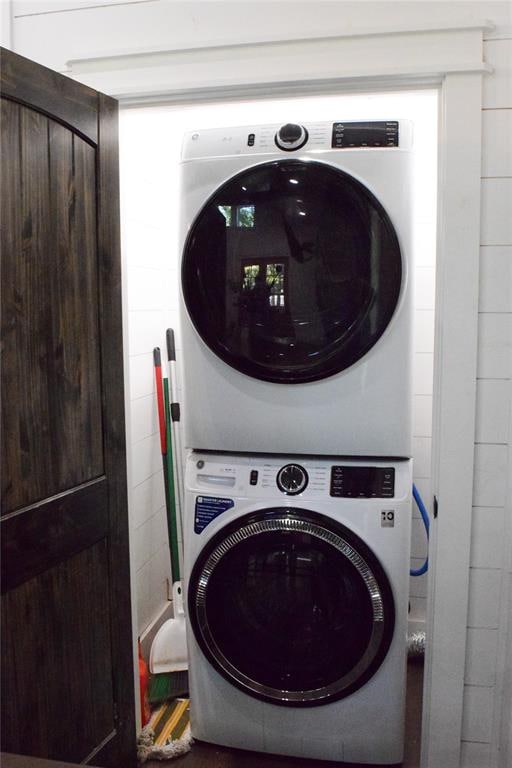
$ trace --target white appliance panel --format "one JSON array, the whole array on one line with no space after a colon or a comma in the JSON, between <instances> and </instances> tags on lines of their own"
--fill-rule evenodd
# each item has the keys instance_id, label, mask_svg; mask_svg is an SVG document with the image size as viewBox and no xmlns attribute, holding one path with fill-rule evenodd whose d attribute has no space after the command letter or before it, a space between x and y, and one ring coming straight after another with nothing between
<instances>
[{"instance_id":1,"label":"white appliance panel","mask_svg":"<svg viewBox=\"0 0 512 768\"><path fill-rule=\"evenodd\" d=\"M210 541L238 521L259 510L282 508L313 511L342 524L359 536L377 557L389 580L394 600L395 618L393 637L386 656L377 670L364 685L344 698L319 706L283 707L254 697L234 686L216 670L205 656L188 621L188 643L190 658L191 718L193 735L199 739L231 747L307 758L383 764L400 763L403 755L406 673L406 655L412 474L412 462L350 460L343 458L320 459L316 457L276 456L235 456L193 452L189 455L186 472L185 542L185 577L187 594L192 571ZM332 467L392 469L394 474L393 496L389 498L336 498L330 495ZM199 533L194 532L196 501L209 493L232 500L233 506L214 519ZM299 464L308 474L308 484L302 493L291 497L278 489L277 478L278 471L288 464ZM383 525L383 514L393 512L393 526Z\"/></svg>"},{"instance_id":2,"label":"white appliance panel","mask_svg":"<svg viewBox=\"0 0 512 768\"><path fill-rule=\"evenodd\" d=\"M363 184L379 201L387 212L397 235L402 255L402 288L394 315L379 340L362 358L340 373L315 381L287 384L264 381L242 373L226 363L212 351L198 334L182 298L181 302L184 361L185 444L189 448L220 451L302 453L410 457L411 451L412 365L412 288L410 213L411 136L409 123L400 121L401 142L399 147L372 149L329 149L331 124L309 125L311 143L294 153L280 152L268 137L274 135L277 126L264 126L256 136L254 148L244 145L249 128L196 132L185 137L181 176L183 201L180 247L184 247L191 227L199 211L220 186L239 172L272 160L295 159L306 162L319 161L349 174Z\"/></svg>"}]
</instances>

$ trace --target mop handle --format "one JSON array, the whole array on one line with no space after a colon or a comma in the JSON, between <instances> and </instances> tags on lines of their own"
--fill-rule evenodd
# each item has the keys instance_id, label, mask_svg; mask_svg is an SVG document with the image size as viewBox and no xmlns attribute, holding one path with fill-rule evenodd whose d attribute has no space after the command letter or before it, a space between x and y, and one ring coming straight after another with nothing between
<instances>
[{"instance_id":1,"label":"mop handle","mask_svg":"<svg viewBox=\"0 0 512 768\"><path fill-rule=\"evenodd\" d=\"M159 423L161 450L162 456L167 453L165 417L164 401L162 381L161 359L160 348L156 346L153 351L154 366L156 387L157 403Z\"/></svg>"},{"instance_id":2,"label":"mop handle","mask_svg":"<svg viewBox=\"0 0 512 768\"><path fill-rule=\"evenodd\" d=\"M170 548L171 564L171 571L173 584L180 580L180 571L177 522L176 513L176 484L174 478L173 463L172 434L173 430L171 424L171 420L169 406L169 394L168 379L164 378L163 383L165 402L166 432L168 449L166 459L166 470L169 493L168 527Z\"/></svg>"},{"instance_id":3,"label":"mop handle","mask_svg":"<svg viewBox=\"0 0 512 768\"><path fill-rule=\"evenodd\" d=\"M180 409L180 405L177 401L177 383L176 360L175 338L173 328L168 328L166 333L168 364L170 387L170 408L171 418L174 423L174 426L172 435L174 443L174 456L176 471L176 480L179 512L181 521L183 513L183 486L182 488L183 475L181 437L181 432L179 424L181 416Z\"/></svg>"}]
</instances>

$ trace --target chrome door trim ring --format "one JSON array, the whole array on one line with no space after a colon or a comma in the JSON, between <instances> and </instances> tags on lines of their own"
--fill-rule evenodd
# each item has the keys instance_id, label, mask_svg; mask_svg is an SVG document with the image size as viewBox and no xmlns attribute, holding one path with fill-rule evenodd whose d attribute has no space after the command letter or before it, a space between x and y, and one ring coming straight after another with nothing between
<instances>
[{"instance_id":1,"label":"chrome door trim ring","mask_svg":"<svg viewBox=\"0 0 512 768\"><path fill-rule=\"evenodd\" d=\"M236 530L227 536L213 549L203 566L198 581L194 600L198 627L210 652L215 659L217 664L235 684L250 693L278 703L291 704L321 703L340 697L346 689L351 687L372 663L378 654L384 634L384 603L381 591L373 572L366 562L343 537L312 521L288 517L278 517L252 522ZM232 665L219 648L210 630L206 613L206 595L209 581L217 565L226 553L245 540L265 533L295 531L308 534L331 545L347 558L356 569L367 587L373 610L373 626L370 640L365 652L357 664L345 675L327 686L321 688L304 691L288 691L263 685L245 675Z\"/></svg>"}]
</instances>

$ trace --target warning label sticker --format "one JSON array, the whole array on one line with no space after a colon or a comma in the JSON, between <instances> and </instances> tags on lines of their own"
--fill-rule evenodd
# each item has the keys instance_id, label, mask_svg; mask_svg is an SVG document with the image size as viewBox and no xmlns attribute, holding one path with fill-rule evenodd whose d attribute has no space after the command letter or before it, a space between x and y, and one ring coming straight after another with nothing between
<instances>
[{"instance_id":1,"label":"warning label sticker","mask_svg":"<svg viewBox=\"0 0 512 768\"><path fill-rule=\"evenodd\" d=\"M195 509L194 528L195 533L200 533L206 528L209 523L221 514L235 505L233 499L204 496L198 496L196 499Z\"/></svg>"}]
</instances>

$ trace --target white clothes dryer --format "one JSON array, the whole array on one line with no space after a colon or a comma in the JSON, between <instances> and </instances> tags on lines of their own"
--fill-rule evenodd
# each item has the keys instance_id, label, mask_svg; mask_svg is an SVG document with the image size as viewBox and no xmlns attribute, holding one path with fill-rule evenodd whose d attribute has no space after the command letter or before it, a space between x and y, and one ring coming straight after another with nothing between
<instances>
[{"instance_id":1,"label":"white clothes dryer","mask_svg":"<svg viewBox=\"0 0 512 768\"><path fill-rule=\"evenodd\" d=\"M411 270L410 221L411 126L406 120L365 123L313 123L302 126L288 124L199 131L185 135L182 157L181 269L184 364L185 441L188 448L220 451L411 457Z\"/></svg>"},{"instance_id":2,"label":"white clothes dryer","mask_svg":"<svg viewBox=\"0 0 512 768\"><path fill-rule=\"evenodd\" d=\"M245 457L192 452L187 462L184 542L192 732L195 738L222 745L258 751L309 758L387 764L402 762L406 679L406 656L412 473L411 461L328 460L315 458Z\"/></svg>"}]
</instances>

